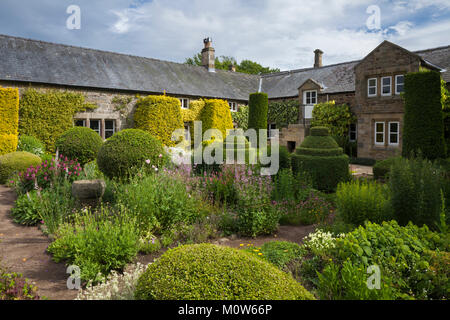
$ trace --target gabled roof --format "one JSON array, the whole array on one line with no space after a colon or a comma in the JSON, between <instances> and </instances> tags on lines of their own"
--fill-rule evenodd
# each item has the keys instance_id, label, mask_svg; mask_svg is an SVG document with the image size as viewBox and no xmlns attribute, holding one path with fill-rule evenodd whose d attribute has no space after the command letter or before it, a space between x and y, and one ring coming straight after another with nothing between
<instances>
[{"instance_id":1,"label":"gabled roof","mask_svg":"<svg viewBox=\"0 0 450 320\"><path fill-rule=\"evenodd\" d=\"M306 80L297 88L299 89L305 85L306 83L311 82L316 85L321 89L324 89L323 86L324 85L319 83L313 79L312 80L311 78ZM319 50L318 48L317 50Z\"/></svg>"},{"instance_id":2,"label":"gabled roof","mask_svg":"<svg viewBox=\"0 0 450 320\"><path fill-rule=\"evenodd\" d=\"M448 83L450 82L450 45L448 46L440 47L426 50L416 51L415 53L422 57L426 61L428 61L440 67L445 69L445 72L442 72L443 79Z\"/></svg>"},{"instance_id":3,"label":"gabled roof","mask_svg":"<svg viewBox=\"0 0 450 320\"><path fill-rule=\"evenodd\" d=\"M248 101L249 93L258 91L259 76L218 70L214 73L207 72L207 68L128 55L70 46L3 35L0 35L0 80L9 80L93 88L133 91L137 92L160 93L165 90L168 94L230 99Z\"/></svg>"}]
</instances>

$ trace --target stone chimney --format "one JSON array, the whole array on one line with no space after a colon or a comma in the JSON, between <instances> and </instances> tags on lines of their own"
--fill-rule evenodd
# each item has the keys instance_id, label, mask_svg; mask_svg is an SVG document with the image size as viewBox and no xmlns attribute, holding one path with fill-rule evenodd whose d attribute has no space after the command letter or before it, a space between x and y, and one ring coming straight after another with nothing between
<instances>
[{"instance_id":1,"label":"stone chimney","mask_svg":"<svg viewBox=\"0 0 450 320\"><path fill-rule=\"evenodd\" d=\"M236 72L236 66L234 64L230 64L229 67L229 71L234 72Z\"/></svg>"},{"instance_id":2,"label":"stone chimney","mask_svg":"<svg viewBox=\"0 0 450 320\"><path fill-rule=\"evenodd\" d=\"M215 72L215 50L212 46L212 40L211 38L207 38L203 40L204 44L204 48L202 51L202 66L206 67L207 68L209 72Z\"/></svg>"},{"instance_id":3,"label":"stone chimney","mask_svg":"<svg viewBox=\"0 0 450 320\"><path fill-rule=\"evenodd\" d=\"M323 51L319 50L321 49L317 49L313 52L315 53L315 57L314 68L319 68L323 66L322 61Z\"/></svg>"}]
</instances>

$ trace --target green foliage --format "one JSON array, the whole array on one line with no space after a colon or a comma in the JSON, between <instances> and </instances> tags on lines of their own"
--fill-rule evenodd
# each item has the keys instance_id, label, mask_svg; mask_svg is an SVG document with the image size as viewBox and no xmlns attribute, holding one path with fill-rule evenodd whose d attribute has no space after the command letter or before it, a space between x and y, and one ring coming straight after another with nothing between
<instances>
[{"instance_id":1,"label":"green foliage","mask_svg":"<svg viewBox=\"0 0 450 320\"><path fill-rule=\"evenodd\" d=\"M226 247L222 247L209 244L184 246L171 249L149 267L139 279L135 295L137 299L144 300L282 300L313 299L315 298L289 275L281 271L274 266L246 252Z\"/></svg>"},{"instance_id":2,"label":"green foliage","mask_svg":"<svg viewBox=\"0 0 450 320\"><path fill-rule=\"evenodd\" d=\"M279 146L278 154L274 154L273 157L278 157L279 161L279 170L288 169L292 168L291 167L291 155L288 150L287 147L283 146ZM270 157L272 156L272 149L270 145L267 148L267 156ZM270 165L265 165L268 166Z\"/></svg>"},{"instance_id":3,"label":"green foliage","mask_svg":"<svg viewBox=\"0 0 450 320\"><path fill-rule=\"evenodd\" d=\"M391 171L389 177L389 184L391 195L391 201L394 214L394 218L398 221L400 225L405 225L410 221L417 225L421 226L425 224L430 228L435 228L440 219L441 208L442 204L441 199L441 190L443 183L442 173L429 161L421 158L413 159L406 159L398 158L392 164Z\"/></svg>"},{"instance_id":4,"label":"green foliage","mask_svg":"<svg viewBox=\"0 0 450 320\"><path fill-rule=\"evenodd\" d=\"M82 280L97 282L107 275L113 270L117 270L121 271L137 255L139 246L139 240L133 220L128 213L122 211L113 216L103 208L100 213L92 213L88 211L78 214L74 225L67 224L61 225L56 235L56 239L47 249L49 253L53 254L53 260L56 262L65 261L69 264L73 264L80 267Z\"/></svg>"},{"instance_id":5,"label":"green foliage","mask_svg":"<svg viewBox=\"0 0 450 320\"><path fill-rule=\"evenodd\" d=\"M98 106L85 102L85 98L81 93L63 92L54 90L43 92L39 92L33 89L28 89L21 95L19 113L20 117L19 124L19 133L32 136L37 138L45 144L47 151L51 152L55 152L55 142L64 132L73 127L73 118L76 113L97 108Z\"/></svg>"},{"instance_id":6,"label":"green foliage","mask_svg":"<svg viewBox=\"0 0 450 320\"><path fill-rule=\"evenodd\" d=\"M171 97L165 96L149 96L139 99L136 103L136 109L134 115L134 120L135 128L143 130L149 133L160 141L164 146L175 146L176 141L172 141L172 134L175 130L184 128L181 112L180 103L179 99Z\"/></svg>"},{"instance_id":7,"label":"green foliage","mask_svg":"<svg viewBox=\"0 0 450 320\"><path fill-rule=\"evenodd\" d=\"M327 127L319 127L317 128L311 128L311 135L306 138L291 159L293 172L296 174L300 172L306 172L311 176L314 188L323 191L334 191L338 184L349 179L348 156L343 154L342 148L339 148L335 140L331 137L326 135L327 131Z\"/></svg>"},{"instance_id":8,"label":"green foliage","mask_svg":"<svg viewBox=\"0 0 450 320\"><path fill-rule=\"evenodd\" d=\"M146 164L146 160L150 160L150 164L145 167L149 170L153 170L152 166L159 168L165 163L165 153L161 142L148 133L144 131L136 129L126 129L115 134L104 143L100 149L98 154L97 163L99 168L104 174L110 178L122 178L128 176L133 170L142 168Z\"/></svg>"},{"instance_id":9,"label":"green foliage","mask_svg":"<svg viewBox=\"0 0 450 320\"><path fill-rule=\"evenodd\" d=\"M268 100L268 95L265 93L254 93L250 94L249 101L249 105L248 128L251 129L256 129L258 138L259 140L259 129L267 130Z\"/></svg>"},{"instance_id":10,"label":"green foliage","mask_svg":"<svg viewBox=\"0 0 450 320\"><path fill-rule=\"evenodd\" d=\"M10 153L16 151L17 146L17 142L19 114L19 90L10 88L0 88L0 155Z\"/></svg>"},{"instance_id":11,"label":"green foliage","mask_svg":"<svg viewBox=\"0 0 450 320\"><path fill-rule=\"evenodd\" d=\"M355 123L356 117L352 113L348 105L344 104L340 105L336 105L334 101L316 104L313 110L313 119L311 123L312 127L323 126L328 127L332 136L347 136L350 124Z\"/></svg>"},{"instance_id":12,"label":"green foliage","mask_svg":"<svg viewBox=\"0 0 450 320\"><path fill-rule=\"evenodd\" d=\"M238 111L230 113L232 114L232 119L233 123L236 123L237 127L238 128L243 129L245 132L248 128L248 127L249 107L247 106L240 106Z\"/></svg>"},{"instance_id":13,"label":"green foliage","mask_svg":"<svg viewBox=\"0 0 450 320\"><path fill-rule=\"evenodd\" d=\"M236 66L236 71L238 72L250 74L265 74L269 73L280 72L280 69L276 68L272 69L272 68L262 66L258 63L248 60L243 60L239 65L235 57L222 56L220 57L216 57L215 62L215 68L219 70L229 70L229 67L232 65ZM191 65L202 66L202 55L203 54L199 53L194 56L185 60L185 63Z\"/></svg>"},{"instance_id":14,"label":"green foliage","mask_svg":"<svg viewBox=\"0 0 450 320\"><path fill-rule=\"evenodd\" d=\"M375 182L357 181L346 183L339 183L336 194L337 213L342 220L343 221L348 224L359 225L363 225L365 221L380 223L384 221L389 221L392 217L392 213L390 205L389 193L389 189L384 185L379 184Z\"/></svg>"},{"instance_id":15,"label":"green foliage","mask_svg":"<svg viewBox=\"0 0 450 320\"><path fill-rule=\"evenodd\" d=\"M14 272L8 272L0 266L0 301L9 300L39 300L41 299L37 292L37 287L31 283L32 282L25 278L24 279L22 274Z\"/></svg>"},{"instance_id":16,"label":"green foliage","mask_svg":"<svg viewBox=\"0 0 450 320\"><path fill-rule=\"evenodd\" d=\"M319 223L323 223L328 217L330 213L331 208L329 203L325 199L319 195L311 193L308 199L302 202L299 207L298 222L302 225L311 225Z\"/></svg>"},{"instance_id":17,"label":"green foliage","mask_svg":"<svg viewBox=\"0 0 450 320\"><path fill-rule=\"evenodd\" d=\"M276 266L280 269L284 271L288 271L289 267L296 262L300 258L301 254L301 247L296 243L284 241L271 241L263 244L260 248L256 248L252 246L246 249L246 251L255 255L271 263Z\"/></svg>"},{"instance_id":18,"label":"green foliage","mask_svg":"<svg viewBox=\"0 0 450 320\"><path fill-rule=\"evenodd\" d=\"M76 160L83 166L87 163L95 160L100 149L103 143L102 139L97 132L89 128L83 127L74 127L63 133L56 142L56 147L60 154L62 154L70 159Z\"/></svg>"},{"instance_id":19,"label":"green foliage","mask_svg":"<svg viewBox=\"0 0 450 320\"><path fill-rule=\"evenodd\" d=\"M373 172L375 180L384 180L387 178L393 164L396 160L397 162L400 157L392 157L394 158L389 158L385 160L379 161L376 162L373 168Z\"/></svg>"},{"instance_id":20,"label":"green foliage","mask_svg":"<svg viewBox=\"0 0 450 320\"><path fill-rule=\"evenodd\" d=\"M34 190L30 192L19 196L15 203L14 207L11 210L11 214L13 218L14 222L23 225L32 226L37 224L41 219L40 213L42 206L40 199L40 195Z\"/></svg>"},{"instance_id":21,"label":"green foliage","mask_svg":"<svg viewBox=\"0 0 450 320\"><path fill-rule=\"evenodd\" d=\"M377 163L375 159L369 158L351 158L350 160L350 164L360 165L367 166L373 166Z\"/></svg>"},{"instance_id":22,"label":"green foliage","mask_svg":"<svg viewBox=\"0 0 450 320\"><path fill-rule=\"evenodd\" d=\"M41 158L31 153L25 152L19 151L21 152L15 152L0 156L0 184L6 183L8 178L14 174L19 172L24 171L31 166L38 166L41 162Z\"/></svg>"},{"instance_id":23,"label":"green foliage","mask_svg":"<svg viewBox=\"0 0 450 320\"><path fill-rule=\"evenodd\" d=\"M200 113L200 119L202 122L202 133L204 134L207 130L211 129L215 129L219 130L222 134L222 139L225 139L227 135L227 130L233 129L233 125L232 121L231 112L228 104L225 100L215 99L204 99L205 105Z\"/></svg>"},{"instance_id":24,"label":"green foliage","mask_svg":"<svg viewBox=\"0 0 450 320\"><path fill-rule=\"evenodd\" d=\"M268 108L268 123L275 123L277 128L282 129L280 128L288 127L288 125L298 123L299 110L300 106L298 99L293 99L289 100L284 100L280 101L270 102Z\"/></svg>"},{"instance_id":25,"label":"green foliage","mask_svg":"<svg viewBox=\"0 0 450 320\"><path fill-rule=\"evenodd\" d=\"M446 151L444 139L444 132L443 117L441 99L441 75L437 72L432 71L428 72L409 73L405 77L405 90L404 94L405 104L405 109L403 133L403 141L402 154L406 157L410 157L412 153L421 151L424 157L431 160L445 157Z\"/></svg>"},{"instance_id":26,"label":"green foliage","mask_svg":"<svg viewBox=\"0 0 450 320\"><path fill-rule=\"evenodd\" d=\"M21 135L19 138L18 147L17 146L17 151L23 151L31 153L41 157L45 154L45 147L43 143L38 139L34 137L25 135Z\"/></svg>"}]
</instances>

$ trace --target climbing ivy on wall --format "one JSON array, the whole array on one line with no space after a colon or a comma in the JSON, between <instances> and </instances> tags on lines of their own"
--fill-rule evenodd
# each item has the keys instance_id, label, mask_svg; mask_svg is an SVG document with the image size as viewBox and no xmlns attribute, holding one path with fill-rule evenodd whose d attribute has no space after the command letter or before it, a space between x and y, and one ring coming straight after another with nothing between
<instances>
[{"instance_id":1,"label":"climbing ivy on wall","mask_svg":"<svg viewBox=\"0 0 450 320\"><path fill-rule=\"evenodd\" d=\"M18 89L14 89L8 88L5 89L0 87L0 155L10 153L15 151L17 147L18 141L18 128L19 110L19 94Z\"/></svg>"},{"instance_id":2,"label":"climbing ivy on wall","mask_svg":"<svg viewBox=\"0 0 450 320\"><path fill-rule=\"evenodd\" d=\"M280 129L289 126L287 125L298 123L300 103L297 99L293 100L285 100L273 102L269 103L268 114L268 122L276 124L276 127Z\"/></svg>"},{"instance_id":3,"label":"climbing ivy on wall","mask_svg":"<svg viewBox=\"0 0 450 320\"><path fill-rule=\"evenodd\" d=\"M351 111L349 106L345 104L340 105L336 105L334 100L329 102L320 103L314 106L313 113L313 119L310 126L321 126L328 127L332 136L337 136L342 137L347 136L350 124L355 123L356 119L355 115Z\"/></svg>"},{"instance_id":4,"label":"climbing ivy on wall","mask_svg":"<svg viewBox=\"0 0 450 320\"><path fill-rule=\"evenodd\" d=\"M76 113L96 109L97 105L85 102L84 94L65 91L50 90L44 91L38 91L34 89L28 89L23 94L20 100L19 117L19 133L36 137L46 145L46 151L55 152L55 142L65 131L73 127L73 118Z\"/></svg>"}]
</instances>

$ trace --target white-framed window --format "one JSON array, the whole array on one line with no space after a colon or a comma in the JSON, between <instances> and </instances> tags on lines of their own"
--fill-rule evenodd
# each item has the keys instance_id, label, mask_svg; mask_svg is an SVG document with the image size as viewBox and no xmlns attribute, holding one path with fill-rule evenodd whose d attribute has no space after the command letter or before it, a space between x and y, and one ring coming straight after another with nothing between
<instances>
[{"instance_id":1,"label":"white-framed window","mask_svg":"<svg viewBox=\"0 0 450 320\"><path fill-rule=\"evenodd\" d=\"M116 129L115 120L105 120L105 128L104 133L105 137L103 138L107 139L114 135Z\"/></svg>"},{"instance_id":2,"label":"white-framed window","mask_svg":"<svg viewBox=\"0 0 450 320\"><path fill-rule=\"evenodd\" d=\"M403 92L404 92L404 75L396 75L395 78L395 94L398 95Z\"/></svg>"},{"instance_id":3,"label":"white-framed window","mask_svg":"<svg viewBox=\"0 0 450 320\"><path fill-rule=\"evenodd\" d=\"M90 120L90 128L96 132L101 136L101 120Z\"/></svg>"},{"instance_id":4,"label":"white-framed window","mask_svg":"<svg viewBox=\"0 0 450 320\"><path fill-rule=\"evenodd\" d=\"M396 146L400 145L399 144L400 122L389 122L389 142L388 140L389 145Z\"/></svg>"},{"instance_id":5,"label":"white-framed window","mask_svg":"<svg viewBox=\"0 0 450 320\"><path fill-rule=\"evenodd\" d=\"M273 130L276 130L276 124L268 124L268 129L267 136L269 139L275 137L275 134Z\"/></svg>"},{"instance_id":6,"label":"white-framed window","mask_svg":"<svg viewBox=\"0 0 450 320\"><path fill-rule=\"evenodd\" d=\"M80 127L86 127L86 120L84 119L76 119L74 123L75 126Z\"/></svg>"},{"instance_id":7,"label":"white-framed window","mask_svg":"<svg viewBox=\"0 0 450 320\"><path fill-rule=\"evenodd\" d=\"M180 100L182 110L183 109L189 109L189 99L185 98L180 98L179 100Z\"/></svg>"},{"instance_id":8,"label":"white-framed window","mask_svg":"<svg viewBox=\"0 0 450 320\"><path fill-rule=\"evenodd\" d=\"M235 102L228 102L231 112L237 112L237 103Z\"/></svg>"},{"instance_id":9,"label":"white-framed window","mask_svg":"<svg viewBox=\"0 0 450 320\"><path fill-rule=\"evenodd\" d=\"M377 78L372 78L368 79L368 97L373 97L377 96Z\"/></svg>"},{"instance_id":10,"label":"white-framed window","mask_svg":"<svg viewBox=\"0 0 450 320\"><path fill-rule=\"evenodd\" d=\"M392 94L392 77L388 76L390 77L382 77L381 80L382 88L381 95L384 96L391 96Z\"/></svg>"},{"instance_id":11,"label":"white-framed window","mask_svg":"<svg viewBox=\"0 0 450 320\"><path fill-rule=\"evenodd\" d=\"M312 90L310 91L305 91L304 94L303 101L305 105L313 105L317 104L317 92L316 90Z\"/></svg>"},{"instance_id":12,"label":"white-framed window","mask_svg":"<svg viewBox=\"0 0 450 320\"><path fill-rule=\"evenodd\" d=\"M350 124L349 129L349 141L352 142L356 142L357 140L357 125L356 123L354 124Z\"/></svg>"},{"instance_id":13,"label":"white-framed window","mask_svg":"<svg viewBox=\"0 0 450 320\"><path fill-rule=\"evenodd\" d=\"M384 145L385 143L385 122L375 122L375 145Z\"/></svg>"}]
</instances>

